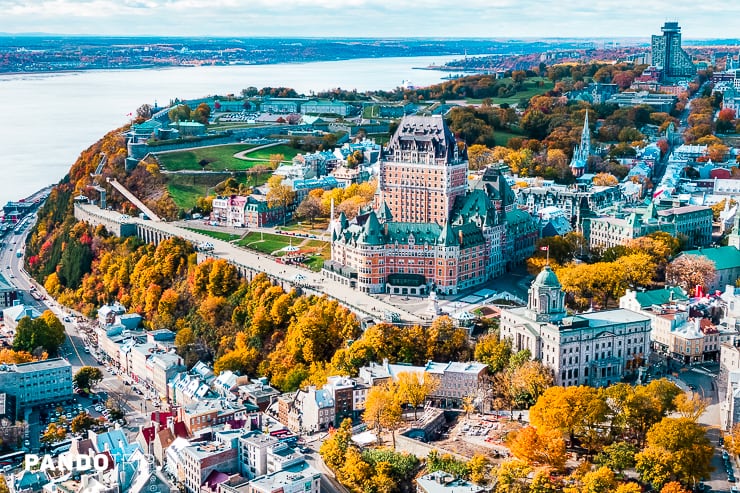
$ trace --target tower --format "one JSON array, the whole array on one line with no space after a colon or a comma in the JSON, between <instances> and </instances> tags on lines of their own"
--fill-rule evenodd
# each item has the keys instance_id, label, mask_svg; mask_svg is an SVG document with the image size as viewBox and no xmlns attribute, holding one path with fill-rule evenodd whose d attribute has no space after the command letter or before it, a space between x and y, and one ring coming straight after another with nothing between
<instances>
[{"instance_id":1,"label":"tower","mask_svg":"<svg viewBox=\"0 0 740 493\"><path fill-rule=\"evenodd\" d=\"M574 149L573 157L570 164L571 173L577 178L584 174L591 149L590 139L589 118L588 119L589 114L587 110L582 131L580 144Z\"/></svg>"},{"instance_id":2,"label":"tower","mask_svg":"<svg viewBox=\"0 0 740 493\"><path fill-rule=\"evenodd\" d=\"M384 201L394 221L412 223L432 223L443 224L448 220L456 199L465 195L467 188L467 174L468 168L467 155L464 148L459 148L456 139L440 114L429 117L413 115L405 117L392 137L380 161L379 182L379 192L376 196L376 209L381 209Z\"/></svg>"},{"instance_id":3,"label":"tower","mask_svg":"<svg viewBox=\"0 0 740 493\"><path fill-rule=\"evenodd\" d=\"M738 249L740 249L740 207L738 207L738 210L735 215L734 220L734 224L731 232L728 238L728 246L733 246Z\"/></svg>"},{"instance_id":4,"label":"tower","mask_svg":"<svg viewBox=\"0 0 740 493\"><path fill-rule=\"evenodd\" d=\"M549 265L545 265L543 269L535 279L528 291L528 301L527 308L529 318L533 319L539 322L556 322L562 319L566 314L564 300L565 293L563 292L562 287L555 273Z\"/></svg>"},{"instance_id":5,"label":"tower","mask_svg":"<svg viewBox=\"0 0 740 493\"><path fill-rule=\"evenodd\" d=\"M661 29L663 35L653 35L651 45L652 63L663 72L662 78L667 80L691 77L696 74L696 69L690 56L682 49L681 42L681 30L677 22L666 22Z\"/></svg>"}]
</instances>

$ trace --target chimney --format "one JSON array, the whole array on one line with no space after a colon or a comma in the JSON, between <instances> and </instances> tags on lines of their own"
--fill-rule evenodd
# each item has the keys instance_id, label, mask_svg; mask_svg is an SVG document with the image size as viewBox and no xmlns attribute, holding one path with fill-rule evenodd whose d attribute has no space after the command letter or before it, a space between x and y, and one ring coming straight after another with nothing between
<instances>
[{"instance_id":1,"label":"chimney","mask_svg":"<svg viewBox=\"0 0 740 493\"><path fill-rule=\"evenodd\" d=\"M174 423L174 419L172 416L168 416L170 417L167 417L167 427L173 434L174 435L175 434Z\"/></svg>"},{"instance_id":2,"label":"chimney","mask_svg":"<svg viewBox=\"0 0 740 493\"><path fill-rule=\"evenodd\" d=\"M459 243L461 247L463 244L463 234L462 230L459 230Z\"/></svg>"}]
</instances>

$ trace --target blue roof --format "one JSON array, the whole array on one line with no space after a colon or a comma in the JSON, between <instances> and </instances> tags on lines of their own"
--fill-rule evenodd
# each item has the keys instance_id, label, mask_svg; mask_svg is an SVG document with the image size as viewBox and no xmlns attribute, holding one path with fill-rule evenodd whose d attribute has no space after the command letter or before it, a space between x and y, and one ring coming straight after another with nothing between
<instances>
[{"instance_id":1,"label":"blue roof","mask_svg":"<svg viewBox=\"0 0 740 493\"><path fill-rule=\"evenodd\" d=\"M124 433L120 430L114 430L116 429L104 433L98 434L96 438L96 449L100 452L108 450L112 454L114 450L120 450L120 443L122 443L124 447L128 445L128 441Z\"/></svg>"}]
</instances>

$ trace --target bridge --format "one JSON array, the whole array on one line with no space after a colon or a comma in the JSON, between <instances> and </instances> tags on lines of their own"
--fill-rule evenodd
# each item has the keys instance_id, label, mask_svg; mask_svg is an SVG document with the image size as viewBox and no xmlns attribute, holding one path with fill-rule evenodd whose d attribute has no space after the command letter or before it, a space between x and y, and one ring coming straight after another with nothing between
<instances>
[{"instance_id":1,"label":"bridge","mask_svg":"<svg viewBox=\"0 0 740 493\"><path fill-rule=\"evenodd\" d=\"M110 232L118 236L137 236L144 241L155 244L172 237L182 238L196 246L207 241L214 245L213 251L198 253L198 262L210 257L223 258L235 266L242 277L251 281L257 274L264 273L275 283L288 290L298 286L307 294L325 295L329 298L335 300L361 317L370 317L376 320L382 320L387 312L399 314L402 323L425 325L431 323L431 317L424 318L366 294L350 288L344 284L307 269L275 262L273 257L240 248L230 243L165 222L155 222L132 218L121 220L120 213L101 209L95 205L77 203L74 210L76 219L96 225L102 225Z\"/></svg>"}]
</instances>

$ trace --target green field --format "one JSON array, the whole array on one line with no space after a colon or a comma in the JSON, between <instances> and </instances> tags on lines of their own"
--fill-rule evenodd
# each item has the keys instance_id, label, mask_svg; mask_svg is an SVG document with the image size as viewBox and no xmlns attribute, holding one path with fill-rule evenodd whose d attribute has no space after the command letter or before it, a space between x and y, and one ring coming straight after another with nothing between
<instances>
[{"instance_id":1,"label":"green field","mask_svg":"<svg viewBox=\"0 0 740 493\"><path fill-rule=\"evenodd\" d=\"M290 162L301 151L287 145L278 145L252 152L247 155L249 159L266 161L264 162L269 164L270 156L276 154L282 154L284 157L284 162Z\"/></svg>"},{"instance_id":2,"label":"green field","mask_svg":"<svg viewBox=\"0 0 740 493\"><path fill-rule=\"evenodd\" d=\"M250 232L236 243L240 246L258 251L267 254L271 254L292 243L296 244L300 243L299 239L289 236L255 232Z\"/></svg>"},{"instance_id":3,"label":"green field","mask_svg":"<svg viewBox=\"0 0 740 493\"><path fill-rule=\"evenodd\" d=\"M205 160L209 163L204 169L212 171L227 169L230 170L240 170L248 168L256 164L252 161L243 160L234 158L233 155L239 152L256 147L254 145L242 144L229 144L217 146L207 147L171 152L157 154L157 157L162 166L169 171L190 170L199 170L203 169L199 164L201 160Z\"/></svg>"},{"instance_id":4,"label":"green field","mask_svg":"<svg viewBox=\"0 0 740 493\"><path fill-rule=\"evenodd\" d=\"M493 104L501 104L506 103L511 105L518 104L521 99L528 99L536 95L544 94L546 92L554 88L554 83L548 78L533 77L525 80L523 84L523 90L516 92L514 96L500 98L496 97L490 98ZM483 99L467 99L468 104L480 104ZM512 82L511 78L506 78L496 82L507 84L513 83ZM542 81L542 86L538 85Z\"/></svg>"},{"instance_id":5,"label":"green field","mask_svg":"<svg viewBox=\"0 0 740 493\"><path fill-rule=\"evenodd\" d=\"M524 135L505 131L501 130L494 130L494 136L495 142L497 146L506 146L509 139L515 137L521 137L519 138L525 137Z\"/></svg>"},{"instance_id":6,"label":"green field","mask_svg":"<svg viewBox=\"0 0 740 493\"><path fill-rule=\"evenodd\" d=\"M167 175L168 182L167 184L168 190L175 203L180 209L189 210L195 207L198 198L214 193L214 187L219 183L226 179L231 175L223 173L213 174L173 174ZM265 184L271 175L271 171L247 177L243 172L234 177L240 183L244 183L250 186L259 186Z\"/></svg>"},{"instance_id":7,"label":"green field","mask_svg":"<svg viewBox=\"0 0 740 493\"><path fill-rule=\"evenodd\" d=\"M229 241L238 240L243 235L234 234L225 232L205 230L193 228L186 228L186 229L220 240L225 241Z\"/></svg>"}]
</instances>

